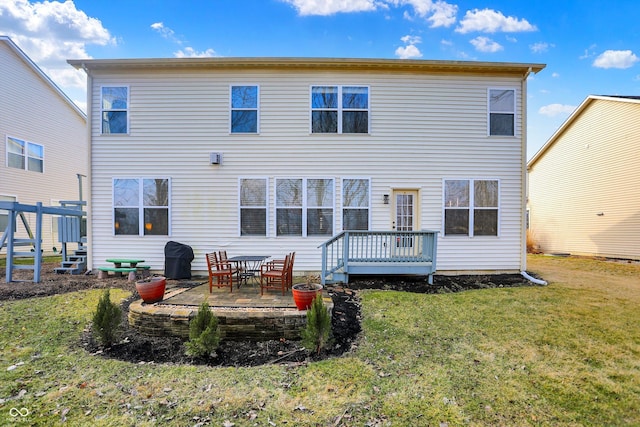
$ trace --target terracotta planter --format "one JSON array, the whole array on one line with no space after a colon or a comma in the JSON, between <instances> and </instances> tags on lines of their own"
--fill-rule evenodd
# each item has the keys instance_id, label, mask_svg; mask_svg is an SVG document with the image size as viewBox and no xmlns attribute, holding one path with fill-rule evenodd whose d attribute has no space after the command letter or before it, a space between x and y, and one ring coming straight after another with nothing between
<instances>
[{"instance_id":1,"label":"terracotta planter","mask_svg":"<svg viewBox=\"0 0 640 427\"><path fill-rule=\"evenodd\" d=\"M321 294L323 288L321 284L297 284L292 286L292 292L295 304L299 310L308 310L317 294Z\"/></svg>"},{"instance_id":2,"label":"terracotta planter","mask_svg":"<svg viewBox=\"0 0 640 427\"><path fill-rule=\"evenodd\" d=\"M163 299L166 285L166 278L161 276L156 277L151 277L146 279L140 280L135 283L137 292L143 300L144 302L149 304L158 302Z\"/></svg>"}]
</instances>

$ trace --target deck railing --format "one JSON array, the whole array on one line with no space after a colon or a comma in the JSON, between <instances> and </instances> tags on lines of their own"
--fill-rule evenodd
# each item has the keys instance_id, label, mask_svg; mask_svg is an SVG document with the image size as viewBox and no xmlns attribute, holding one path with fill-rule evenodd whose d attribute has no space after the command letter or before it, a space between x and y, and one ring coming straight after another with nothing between
<instances>
[{"instance_id":1,"label":"deck railing","mask_svg":"<svg viewBox=\"0 0 640 427\"><path fill-rule=\"evenodd\" d=\"M335 236L321 245L322 251L322 265L321 280L323 284L339 282L348 283L349 274L413 274L429 276L429 283L432 283L432 275L436 270L437 231L422 230L418 231L345 231Z\"/></svg>"}]
</instances>

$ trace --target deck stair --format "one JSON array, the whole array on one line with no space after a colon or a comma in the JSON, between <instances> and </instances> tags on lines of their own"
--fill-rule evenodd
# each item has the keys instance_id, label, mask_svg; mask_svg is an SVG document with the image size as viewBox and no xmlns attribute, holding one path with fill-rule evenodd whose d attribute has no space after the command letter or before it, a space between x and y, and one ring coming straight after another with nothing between
<instances>
[{"instance_id":1,"label":"deck stair","mask_svg":"<svg viewBox=\"0 0 640 427\"><path fill-rule=\"evenodd\" d=\"M66 274L66 273L74 275L84 274L87 268L87 251L85 247L80 247L71 254L72 255L67 255L65 260L62 261L61 266L54 269L57 274Z\"/></svg>"}]
</instances>

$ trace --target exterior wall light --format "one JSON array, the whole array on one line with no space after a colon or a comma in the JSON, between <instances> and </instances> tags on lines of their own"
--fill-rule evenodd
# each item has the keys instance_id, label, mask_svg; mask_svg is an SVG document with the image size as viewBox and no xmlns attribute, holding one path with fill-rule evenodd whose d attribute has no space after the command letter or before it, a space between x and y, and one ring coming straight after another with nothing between
<instances>
[{"instance_id":1,"label":"exterior wall light","mask_svg":"<svg viewBox=\"0 0 640 427\"><path fill-rule=\"evenodd\" d=\"M388 194L384 194L383 197L383 204L388 205L389 203L389 196Z\"/></svg>"}]
</instances>

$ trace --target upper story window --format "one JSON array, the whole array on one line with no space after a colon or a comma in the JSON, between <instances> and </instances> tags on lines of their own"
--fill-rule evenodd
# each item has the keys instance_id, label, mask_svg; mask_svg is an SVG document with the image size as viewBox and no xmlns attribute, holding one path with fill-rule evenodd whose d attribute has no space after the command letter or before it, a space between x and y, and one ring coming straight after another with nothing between
<instances>
[{"instance_id":1,"label":"upper story window","mask_svg":"<svg viewBox=\"0 0 640 427\"><path fill-rule=\"evenodd\" d=\"M241 178L239 182L240 204L240 236L266 236L267 232L267 178Z\"/></svg>"},{"instance_id":2,"label":"upper story window","mask_svg":"<svg viewBox=\"0 0 640 427\"><path fill-rule=\"evenodd\" d=\"M321 178L307 179L297 178L276 179L276 235L281 236L329 236L333 235L334 211L334 180Z\"/></svg>"},{"instance_id":3,"label":"upper story window","mask_svg":"<svg viewBox=\"0 0 640 427\"><path fill-rule=\"evenodd\" d=\"M170 205L169 201L170 187L170 180L166 178L114 178L113 183L114 235L169 235L169 215Z\"/></svg>"},{"instance_id":4,"label":"upper story window","mask_svg":"<svg viewBox=\"0 0 640 427\"><path fill-rule=\"evenodd\" d=\"M499 202L499 180L462 179L464 180L444 180L444 235L484 236L498 236Z\"/></svg>"},{"instance_id":5,"label":"upper story window","mask_svg":"<svg viewBox=\"0 0 640 427\"><path fill-rule=\"evenodd\" d=\"M6 145L7 149L7 166L9 167L42 173L44 172L44 147L41 145L19 139L12 137L7 137L7 141Z\"/></svg>"},{"instance_id":6,"label":"upper story window","mask_svg":"<svg viewBox=\"0 0 640 427\"><path fill-rule=\"evenodd\" d=\"M128 134L128 87L124 86L105 86L101 88L101 108L102 134Z\"/></svg>"},{"instance_id":7,"label":"upper story window","mask_svg":"<svg viewBox=\"0 0 640 427\"><path fill-rule=\"evenodd\" d=\"M516 98L514 89L489 89L488 94L489 130L489 135L515 136L515 102Z\"/></svg>"},{"instance_id":8,"label":"upper story window","mask_svg":"<svg viewBox=\"0 0 640 427\"><path fill-rule=\"evenodd\" d=\"M231 133L259 133L259 90L258 86L231 86L230 93L231 112L230 127Z\"/></svg>"},{"instance_id":9,"label":"upper story window","mask_svg":"<svg viewBox=\"0 0 640 427\"><path fill-rule=\"evenodd\" d=\"M311 86L311 133L369 133L369 88L365 86Z\"/></svg>"},{"instance_id":10,"label":"upper story window","mask_svg":"<svg viewBox=\"0 0 640 427\"><path fill-rule=\"evenodd\" d=\"M370 208L370 180L365 178L345 178L342 182L342 229L346 231L349 230L369 230Z\"/></svg>"}]
</instances>

